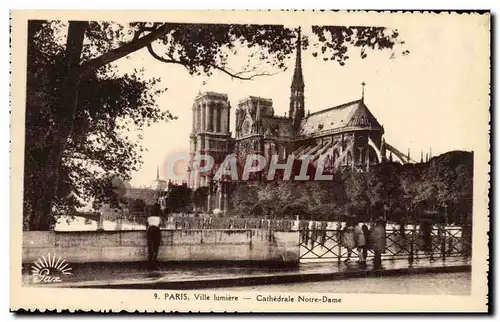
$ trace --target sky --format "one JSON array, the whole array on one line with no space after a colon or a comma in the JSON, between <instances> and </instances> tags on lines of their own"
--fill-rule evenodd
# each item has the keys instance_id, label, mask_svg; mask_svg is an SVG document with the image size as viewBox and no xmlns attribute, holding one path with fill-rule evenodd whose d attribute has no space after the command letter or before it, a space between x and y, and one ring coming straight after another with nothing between
<instances>
[{"instance_id":1,"label":"sky","mask_svg":"<svg viewBox=\"0 0 500 322\"><path fill-rule=\"evenodd\" d=\"M407 14L395 15L388 19L374 21L373 24L398 30L410 54L406 56L398 55L392 60L390 51L369 51L367 58L363 59L353 53L345 66L312 57L312 46L302 52L303 70L305 85L305 109L314 112L361 98L361 83L365 81L365 103L385 129L386 141L406 154L409 147L413 159L420 160L421 150L425 155L431 148L433 156L453 150L473 151L488 144L484 134L489 118L489 49L488 45L489 27L487 20L468 15L428 16ZM258 77L251 81L234 80L222 73L215 73L211 76L191 76L183 66L159 63L144 50L140 50L117 62L119 68L124 73L143 66L146 77L161 77L161 86L169 89L157 99L159 107L177 116L177 120L155 124L142 132L144 139L142 145L148 150L142 154L144 163L140 171L133 173L131 184L135 186L149 186L156 177L156 168L160 167L160 177L166 180L166 160L175 153L188 153L192 118L191 109L194 99L199 91L211 91L228 94L231 105L231 129L234 134L234 114L238 101L250 95L273 99L275 114L283 115L288 111L289 95L294 63L294 57L287 62L288 70L273 76ZM247 59L246 53L242 51L229 59L229 65L236 69ZM303 35L311 35L311 24L302 24ZM343 19L337 19L336 24L343 24Z\"/></svg>"}]
</instances>

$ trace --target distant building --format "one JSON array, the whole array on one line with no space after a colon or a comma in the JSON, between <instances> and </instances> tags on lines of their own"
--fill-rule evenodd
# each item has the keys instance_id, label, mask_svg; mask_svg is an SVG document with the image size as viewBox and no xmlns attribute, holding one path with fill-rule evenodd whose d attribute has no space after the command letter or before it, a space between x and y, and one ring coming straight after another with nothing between
<instances>
[{"instance_id":1,"label":"distant building","mask_svg":"<svg viewBox=\"0 0 500 322\"><path fill-rule=\"evenodd\" d=\"M128 187L124 198L129 198L134 200L137 199L141 199L148 205L152 205L157 202L159 197L165 192L169 190L169 183L165 180L160 178L159 172L159 168L157 166L157 173L156 178L148 188Z\"/></svg>"},{"instance_id":2,"label":"distant building","mask_svg":"<svg viewBox=\"0 0 500 322\"><path fill-rule=\"evenodd\" d=\"M157 200L159 194L157 190L154 190L150 188L128 188L125 197L128 198L135 200L137 199L141 199L148 205L153 205Z\"/></svg>"},{"instance_id":3,"label":"distant building","mask_svg":"<svg viewBox=\"0 0 500 322\"><path fill-rule=\"evenodd\" d=\"M153 190L160 191L166 191L168 188L168 183L166 180L160 179L159 173L159 169L157 166L157 173L156 180L154 180L151 186L152 191Z\"/></svg>"}]
</instances>

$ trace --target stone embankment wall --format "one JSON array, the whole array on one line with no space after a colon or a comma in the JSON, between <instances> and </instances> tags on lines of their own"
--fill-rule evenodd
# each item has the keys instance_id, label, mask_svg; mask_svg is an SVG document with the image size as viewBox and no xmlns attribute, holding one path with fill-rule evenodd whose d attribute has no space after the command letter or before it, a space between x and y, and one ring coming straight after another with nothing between
<instances>
[{"instance_id":1,"label":"stone embankment wall","mask_svg":"<svg viewBox=\"0 0 500 322\"><path fill-rule=\"evenodd\" d=\"M299 262L299 232L280 232L263 229L193 229L191 230L162 230L162 241L158 257L159 261L186 262L225 261L278 262L291 264ZM55 255L71 263L114 262L138 262L147 260L146 231L86 231L76 232L30 231L23 233L23 263L31 263L48 254Z\"/></svg>"}]
</instances>

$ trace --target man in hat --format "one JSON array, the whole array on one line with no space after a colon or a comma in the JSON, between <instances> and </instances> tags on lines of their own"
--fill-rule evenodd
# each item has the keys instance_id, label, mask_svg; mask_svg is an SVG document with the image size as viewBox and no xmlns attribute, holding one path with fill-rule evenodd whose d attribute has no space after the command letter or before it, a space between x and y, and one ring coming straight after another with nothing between
<instances>
[{"instance_id":1,"label":"man in hat","mask_svg":"<svg viewBox=\"0 0 500 322\"><path fill-rule=\"evenodd\" d=\"M378 269L382 268L381 263L381 255L385 252L386 244L386 233L385 228L386 224L383 217L379 217L376 221L375 224L370 233L370 243L375 256L374 257L374 269Z\"/></svg>"}]
</instances>

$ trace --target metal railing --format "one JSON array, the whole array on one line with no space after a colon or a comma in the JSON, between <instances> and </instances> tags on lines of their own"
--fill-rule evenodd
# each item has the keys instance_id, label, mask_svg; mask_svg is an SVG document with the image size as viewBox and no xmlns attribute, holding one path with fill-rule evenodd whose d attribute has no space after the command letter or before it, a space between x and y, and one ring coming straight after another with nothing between
<instances>
[{"instance_id":1,"label":"metal railing","mask_svg":"<svg viewBox=\"0 0 500 322\"><path fill-rule=\"evenodd\" d=\"M295 221L291 220L282 220L258 218L221 217L205 216L207 217L172 217L166 222L166 226L171 229L263 229L277 231L290 231L294 230Z\"/></svg>"},{"instance_id":2,"label":"metal railing","mask_svg":"<svg viewBox=\"0 0 500 322\"><path fill-rule=\"evenodd\" d=\"M403 229L386 228L386 244L385 251L382 255L383 260L407 259L410 264L421 259L429 259L430 261L441 260L445 261L447 258L464 256L462 257L467 258L471 256L471 239L472 232L470 226L458 227L446 227L442 226L436 227L430 231L430 237L427 243L425 242L424 233L415 226ZM302 229L300 232L300 257L301 261L317 261L321 260L330 261L336 261L340 262L348 257L348 250L342 243L342 231L338 229ZM353 248L351 256L353 259L358 256L357 249ZM374 255L370 248L368 242L368 250L367 255L368 259Z\"/></svg>"}]
</instances>

